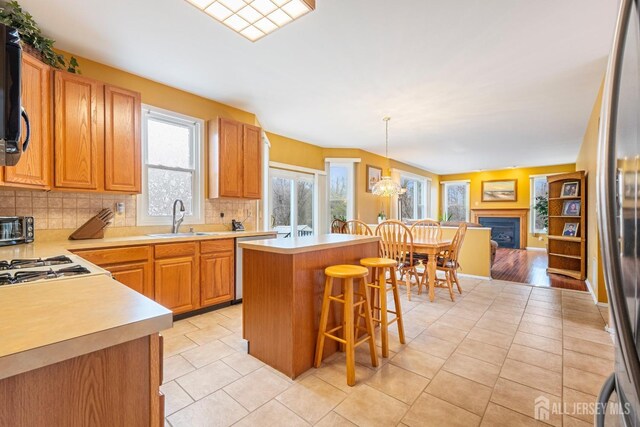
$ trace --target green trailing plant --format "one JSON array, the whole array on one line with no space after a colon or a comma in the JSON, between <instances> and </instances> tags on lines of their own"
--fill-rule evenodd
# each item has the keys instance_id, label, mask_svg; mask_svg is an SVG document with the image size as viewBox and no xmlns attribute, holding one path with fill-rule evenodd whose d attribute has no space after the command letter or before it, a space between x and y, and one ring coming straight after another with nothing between
<instances>
[{"instance_id":1,"label":"green trailing plant","mask_svg":"<svg viewBox=\"0 0 640 427\"><path fill-rule=\"evenodd\" d=\"M55 41L43 35L41 30L31 14L23 10L19 3L14 0L7 2L2 2L0 8L0 23L17 29L23 43L29 46L39 53L42 61L51 66L58 69L63 69L69 72L79 74L79 65L76 58L72 56L67 63L63 55L55 52L53 49Z\"/></svg>"},{"instance_id":2,"label":"green trailing plant","mask_svg":"<svg viewBox=\"0 0 640 427\"><path fill-rule=\"evenodd\" d=\"M535 199L534 209L535 209L537 213L542 219L545 229L549 228L548 227L548 223L549 219L548 214L548 198L543 196L537 196Z\"/></svg>"},{"instance_id":3,"label":"green trailing plant","mask_svg":"<svg viewBox=\"0 0 640 427\"><path fill-rule=\"evenodd\" d=\"M451 220L452 214L450 213L443 213L440 217L440 222L447 222Z\"/></svg>"},{"instance_id":4,"label":"green trailing plant","mask_svg":"<svg viewBox=\"0 0 640 427\"><path fill-rule=\"evenodd\" d=\"M337 220L339 221L346 222L347 220L345 215L333 215L333 220Z\"/></svg>"}]
</instances>

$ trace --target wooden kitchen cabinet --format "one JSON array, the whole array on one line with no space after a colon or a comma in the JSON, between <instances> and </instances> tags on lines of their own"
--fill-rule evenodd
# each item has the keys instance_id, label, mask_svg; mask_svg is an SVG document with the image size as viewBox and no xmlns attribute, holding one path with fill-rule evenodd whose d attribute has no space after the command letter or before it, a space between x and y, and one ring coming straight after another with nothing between
<instances>
[{"instance_id":1,"label":"wooden kitchen cabinet","mask_svg":"<svg viewBox=\"0 0 640 427\"><path fill-rule=\"evenodd\" d=\"M56 189L69 190L117 192L131 194L141 192L141 98L139 93L120 88L91 79L62 71L55 71L54 77L54 185Z\"/></svg>"},{"instance_id":2,"label":"wooden kitchen cabinet","mask_svg":"<svg viewBox=\"0 0 640 427\"><path fill-rule=\"evenodd\" d=\"M214 305L232 301L234 296L234 239L226 239L201 242L200 271L200 304L202 307Z\"/></svg>"},{"instance_id":3,"label":"wooden kitchen cabinet","mask_svg":"<svg viewBox=\"0 0 640 427\"><path fill-rule=\"evenodd\" d=\"M262 131L259 127L224 118L220 118L209 127L212 131L210 138L211 143L210 156L209 181L209 197L214 198L221 197L259 199L262 195Z\"/></svg>"},{"instance_id":4,"label":"wooden kitchen cabinet","mask_svg":"<svg viewBox=\"0 0 640 427\"><path fill-rule=\"evenodd\" d=\"M55 71L54 78L54 183L56 188L65 189L88 190L101 190L102 184L99 180L103 176L104 126L104 108L103 85L98 81L62 71Z\"/></svg>"},{"instance_id":5,"label":"wooden kitchen cabinet","mask_svg":"<svg viewBox=\"0 0 640 427\"><path fill-rule=\"evenodd\" d=\"M105 85L104 89L105 109L105 126L104 153L105 167L104 184L105 190L132 193L141 193L141 131L140 127L141 113L141 97L139 93L109 85Z\"/></svg>"},{"instance_id":6,"label":"wooden kitchen cabinet","mask_svg":"<svg viewBox=\"0 0 640 427\"><path fill-rule=\"evenodd\" d=\"M0 184L15 187L46 190L51 188L51 164L52 160L51 143L51 68L47 65L27 53L23 53L22 62L22 104L30 119L30 141L26 151L22 155L18 164L14 166L0 168ZM23 121L21 137L23 142L26 134L26 128Z\"/></svg>"},{"instance_id":7,"label":"wooden kitchen cabinet","mask_svg":"<svg viewBox=\"0 0 640 427\"><path fill-rule=\"evenodd\" d=\"M199 286L198 279L198 251L196 242L165 244L155 246L154 280L155 284L155 301L178 314L198 309L200 299L198 293Z\"/></svg>"},{"instance_id":8,"label":"wooden kitchen cabinet","mask_svg":"<svg viewBox=\"0 0 640 427\"><path fill-rule=\"evenodd\" d=\"M96 265L100 266L111 273L113 278L119 282L144 295L151 299L154 299L153 263L151 246L128 246L130 247L109 248L107 249L72 251L77 255Z\"/></svg>"}]
</instances>

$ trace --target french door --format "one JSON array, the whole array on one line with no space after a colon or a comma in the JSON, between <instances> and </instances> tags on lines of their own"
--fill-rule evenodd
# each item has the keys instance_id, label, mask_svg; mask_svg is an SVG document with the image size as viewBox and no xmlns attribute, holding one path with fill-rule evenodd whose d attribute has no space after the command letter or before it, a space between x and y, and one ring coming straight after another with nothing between
<instances>
[{"instance_id":1,"label":"french door","mask_svg":"<svg viewBox=\"0 0 640 427\"><path fill-rule=\"evenodd\" d=\"M314 175L274 168L269 168L269 228L277 233L279 238L303 237L316 234L316 227L314 227L316 212L315 199L315 179Z\"/></svg>"}]
</instances>

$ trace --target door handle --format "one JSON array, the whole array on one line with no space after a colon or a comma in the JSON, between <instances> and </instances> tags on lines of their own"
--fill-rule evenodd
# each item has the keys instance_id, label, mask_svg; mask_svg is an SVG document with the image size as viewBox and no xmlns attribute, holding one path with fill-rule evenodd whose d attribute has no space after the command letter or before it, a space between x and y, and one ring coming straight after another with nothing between
<instances>
[{"instance_id":1,"label":"door handle","mask_svg":"<svg viewBox=\"0 0 640 427\"><path fill-rule=\"evenodd\" d=\"M31 135L29 118L24 108L21 108L21 116L25 121L26 128L26 132L25 139L23 143L22 150L23 152L26 151L29 145Z\"/></svg>"}]
</instances>

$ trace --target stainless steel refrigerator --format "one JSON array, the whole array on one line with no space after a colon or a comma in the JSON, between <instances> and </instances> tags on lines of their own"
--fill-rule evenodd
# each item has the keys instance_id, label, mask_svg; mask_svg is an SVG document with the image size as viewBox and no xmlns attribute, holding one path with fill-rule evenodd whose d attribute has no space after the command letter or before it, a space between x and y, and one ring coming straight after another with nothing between
<instances>
[{"instance_id":1,"label":"stainless steel refrigerator","mask_svg":"<svg viewBox=\"0 0 640 427\"><path fill-rule=\"evenodd\" d=\"M596 424L603 427L605 419L603 408L615 391L619 401L615 411L608 411L606 417L620 417L623 425L640 427L640 259L640 61L640 20L638 0L622 0L605 82L600 126L598 188L598 219L607 291L610 307L610 326L615 329L616 352L615 371L604 384L600 394Z\"/></svg>"}]
</instances>

